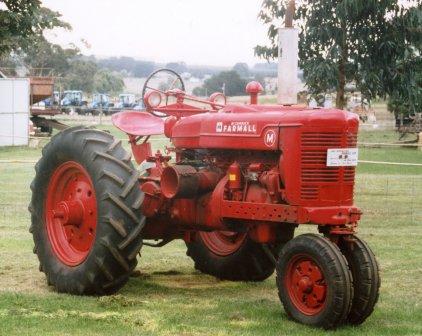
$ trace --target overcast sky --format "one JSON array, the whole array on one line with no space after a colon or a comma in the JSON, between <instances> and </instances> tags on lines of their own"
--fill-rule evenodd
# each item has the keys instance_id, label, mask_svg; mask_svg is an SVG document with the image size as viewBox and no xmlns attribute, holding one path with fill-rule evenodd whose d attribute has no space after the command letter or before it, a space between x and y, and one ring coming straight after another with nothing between
<instances>
[{"instance_id":1,"label":"overcast sky","mask_svg":"<svg viewBox=\"0 0 422 336\"><path fill-rule=\"evenodd\" d=\"M94 0L43 0L43 4L50 9L58 11L63 15L63 19L74 27L71 33L57 32L50 39L63 45L73 41L80 47L80 40L84 39L91 45L90 49L82 48L82 53L103 56L128 56L157 62L184 61L190 64L224 65L231 66L238 61L251 64L263 61L254 57L253 48L256 44L266 43L266 28L258 21L257 17L262 1L257 0Z\"/></svg>"}]
</instances>

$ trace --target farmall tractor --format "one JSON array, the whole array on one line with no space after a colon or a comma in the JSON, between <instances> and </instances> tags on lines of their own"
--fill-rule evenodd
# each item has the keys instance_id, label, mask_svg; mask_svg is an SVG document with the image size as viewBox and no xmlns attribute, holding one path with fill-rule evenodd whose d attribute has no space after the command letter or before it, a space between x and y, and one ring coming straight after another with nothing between
<instances>
[{"instance_id":1,"label":"farmall tractor","mask_svg":"<svg viewBox=\"0 0 422 336\"><path fill-rule=\"evenodd\" d=\"M137 167L118 139L106 132L83 126L69 128L54 136L45 148L36 168L36 176L32 184L31 227L41 271L46 274L47 282L58 291L74 294L103 295L115 293L127 282L137 263L137 257L143 245L158 247L180 238L186 243L188 256L193 259L196 269L221 279L233 281L264 281L276 271L276 283L279 297L289 317L299 322L329 329L344 324L360 324L371 314L377 301L380 283L378 268L374 255L366 243L355 235L361 212L353 203L358 123L356 114L334 109L313 109L302 107L257 104L257 97L262 88L259 83L251 82L245 87L251 98L249 104L228 104L223 94L215 93L207 101L185 94L182 78L167 69L151 75L143 90L146 112L125 111L112 116L114 125L127 134ZM153 153L149 140L151 136L163 134L171 141L171 146ZM164 72L174 76L170 89L153 87L154 77ZM320 234L304 234L294 237L295 228L306 224L315 226Z\"/></svg>"}]
</instances>

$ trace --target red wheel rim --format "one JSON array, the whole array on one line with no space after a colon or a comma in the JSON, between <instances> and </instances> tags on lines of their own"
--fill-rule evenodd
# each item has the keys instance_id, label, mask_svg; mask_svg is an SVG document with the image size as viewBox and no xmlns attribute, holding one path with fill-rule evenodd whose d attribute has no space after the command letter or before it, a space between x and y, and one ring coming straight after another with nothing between
<instances>
[{"instance_id":1,"label":"red wheel rim","mask_svg":"<svg viewBox=\"0 0 422 336\"><path fill-rule=\"evenodd\" d=\"M318 264L310 257L306 255L298 255L291 259L288 265L285 280L285 285L292 303L302 313L306 315L315 315L322 311L325 305L327 291L327 287L323 272Z\"/></svg>"},{"instance_id":2,"label":"red wheel rim","mask_svg":"<svg viewBox=\"0 0 422 336\"><path fill-rule=\"evenodd\" d=\"M199 234L204 243L211 251L217 255L222 256L227 256L237 251L243 243L247 235L246 233L239 233L227 231L215 231L211 232L199 232Z\"/></svg>"},{"instance_id":3,"label":"red wheel rim","mask_svg":"<svg viewBox=\"0 0 422 336\"><path fill-rule=\"evenodd\" d=\"M88 255L94 243L97 223L97 207L95 191L90 177L87 171L79 164L73 161L68 161L59 166L52 175L47 190L47 196L45 204L45 213L44 213L48 236L51 245L54 252L60 261L69 266L76 266L82 263Z\"/></svg>"}]
</instances>

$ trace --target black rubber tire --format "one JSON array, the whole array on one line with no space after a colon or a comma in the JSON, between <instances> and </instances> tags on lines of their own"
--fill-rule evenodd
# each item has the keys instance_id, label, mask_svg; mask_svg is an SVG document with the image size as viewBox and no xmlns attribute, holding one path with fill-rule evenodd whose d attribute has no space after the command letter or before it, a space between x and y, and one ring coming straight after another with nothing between
<instances>
[{"instance_id":1,"label":"black rubber tire","mask_svg":"<svg viewBox=\"0 0 422 336\"><path fill-rule=\"evenodd\" d=\"M277 272L276 282L277 284L279 297L288 316L295 321L305 324L328 329L332 329L345 322L350 310L353 298L353 288L352 277L345 258L337 246L327 239L321 236L313 234L303 234L289 241L282 249L280 253L276 268ZM286 287L285 282L289 261L296 256L301 254L305 254L311 257L318 265L322 271L328 288L325 300L325 306L320 312L314 315L307 315L300 311L293 303Z\"/></svg>"},{"instance_id":2,"label":"black rubber tire","mask_svg":"<svg viewBox=\"0 0 422 336\"><path fill-rule=\"evenodd\" d=\"M212 252L205 244L198 233L195 240L187 244L187 255L193 259L195 267L200 272L214 276L222 280L239 281L255 281L253 282L263 281L273 274L275 269L274 258L268 255L264 249L263 245L255 242L248 236L238 250L232 254L227 256L220 256ZM284 241L290 240L294 234L294 226L284 232Z\"/></svg>"},{"instance_id":3,"label":"black rubber tire","mask_svg":"<svg viewBox=\"0 0 422 336\"><path fill-rule=\"evenodd\" d=\"M374 254L367 244L366 242L355 236L353 244L345 241L341 241L340 248L348 262L352 273L354 288L354 297L351 310L347 319L349 324L358 325L364 322L372 313L379 297L379 290L381 282L379 272L379 268Z\"/></svg>"},{"instance_id":4,"label":"black rubber tire","mask_svg":"<svg viewBox=\"0 0 422 336\"><path fill-rule=\"evenodd\" d=\"M137 262L137 255L142 245L141 232L145 223L145 217L141 215L139 209L143 195L140 190L138 182L138 174L131 162L131 156L121 147L121 142L108 133L90 128L84 127L74 127L65 130L54 136L48 144L43 149L41 158L35 166L36 176L31 184L32 198L29 208L31 215L31 224L30 231L33 235L35 245L34 252L38 257L40 264L40 270L46 274L48 284L54 286L57 291L80 295L84 294L95 295L112 294L122 287L127 281ZM74 267L68 266L60 261L52 249L48 236L44 219L44 205L48 185L51 175L58 166L67 161L76 161L84 167L90 176L94 187L97 200L97 211L98 217L95 241L86 259L80 264Z\"/></svg>"}]
</instances>

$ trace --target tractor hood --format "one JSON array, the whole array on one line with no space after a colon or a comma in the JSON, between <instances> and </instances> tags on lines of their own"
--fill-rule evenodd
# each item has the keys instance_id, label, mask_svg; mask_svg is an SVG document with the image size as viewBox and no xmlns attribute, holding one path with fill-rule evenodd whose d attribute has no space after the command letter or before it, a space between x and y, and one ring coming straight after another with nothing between
<instances>
[{"instance_id":1,"label":"tractor hood","mask_svg":"<svg viewBox=\"0 0 422 336\"><path fill-rule=\"evenodd\" d=\"M344 132L348 130L358 130L358 118L356 114L336 109L314 109L291 107L260 105L229 105L216 113L207 113L190 116L179 120L172 129L172 141L177 148L207 148L265 150L276 150L281 149L280 132L283 128L303 128L316 130L322 127L326 132L328 128L338 132Z\"/></svg>"}]
</instances>

